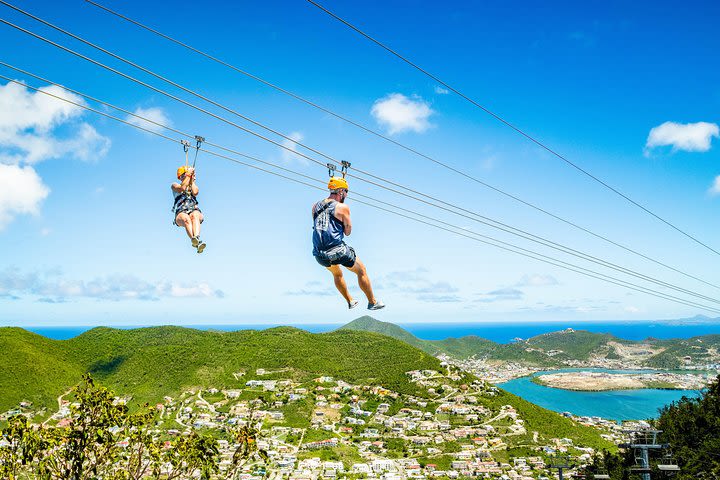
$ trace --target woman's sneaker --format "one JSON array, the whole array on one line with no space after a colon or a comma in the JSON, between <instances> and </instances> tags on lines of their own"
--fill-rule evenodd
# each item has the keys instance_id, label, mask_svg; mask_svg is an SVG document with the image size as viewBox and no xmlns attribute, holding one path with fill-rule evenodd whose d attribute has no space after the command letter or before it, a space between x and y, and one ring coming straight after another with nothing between
<instances>
[{"instance_id":1,"label":"woman's sneaker","mask_svg":"<svg viewBox=\"0 0 720 480\"><path fill-rule=\"evenodd\" d=\"M191 243L194 248L197 248L200 242L199 237L196 236L191 238Z\"/></svg>"},{"instance_id":2,"label":"woman's sneaker","mask_svg":"<svg viewBox=\"0 0 720 480\"><path fill-rule=\"evenodd\" d=\"M368 310L381 310L379 309L385 308L385 304L378 300L374 304L370 303L368 303Z\"/></svg>"},{"instance_id":3,"label":"woman's sneaker","mask_svg":"<svg viewBox=\"0 0 720 480\"><path fill-rule=\"evenodd\" d=\"M357 300L353 300L353 301L348 303L348 307L349 309L353 309L358 306L359 302Z\"/></svg>"},{"instance_id":4,"label":"woman's sneaker","mask_svg":"<svg viewBox=\"0 0 720 480\"><path fill-rule=\"evenodd\" d=\"M205 242L199 241L200 242L197 247L197 253L199 254L203 252L206 246Z\"/></svg>"}]
</instances>

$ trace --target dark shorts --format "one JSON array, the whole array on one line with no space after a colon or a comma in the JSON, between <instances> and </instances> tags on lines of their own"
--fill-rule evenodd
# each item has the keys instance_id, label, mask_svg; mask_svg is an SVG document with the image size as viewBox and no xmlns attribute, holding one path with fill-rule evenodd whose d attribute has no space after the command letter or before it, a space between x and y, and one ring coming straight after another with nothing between
<instances>
[{"instance_id":1,"label":"dark shorts","mask_svg":"<svg viewBox=\"0 0 720 480\"><path fill-rule=\"evenodd\" d=\"M327 251L320 251L315 254L315 258L318 263L324 267L328 267L332 265L341 265L351 269L356 261L356 254L353 248L344 243Z\"/></svg>"}]
</instances>

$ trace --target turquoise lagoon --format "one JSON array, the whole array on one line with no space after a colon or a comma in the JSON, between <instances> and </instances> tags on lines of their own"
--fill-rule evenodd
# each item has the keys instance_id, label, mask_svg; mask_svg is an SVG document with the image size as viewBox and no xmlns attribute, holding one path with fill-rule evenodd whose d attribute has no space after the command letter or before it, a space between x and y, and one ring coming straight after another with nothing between
<instances>
[{"instance_id":1,"label":"turquoise lagoon","mask_svg":"<svg viewBox=\"0 0 720 480\"><path fill-rule=\"evenodd\" d=\"M627 371L596 369L563 369L550 372L539 372L533 375L512 380L498 385L505 390L518 396L530 402L559 413L568 412L578 416L596 416L617 421L630 420L643 420L658 417L661 408L685 396L694 397L699 395L700 391L647 389L594 392L586 392L558 389L537 384L532 382L533 377L548 373L579 371L602 371L612 373L652 373L652 371Z\"/></svg>"}]
</instances>

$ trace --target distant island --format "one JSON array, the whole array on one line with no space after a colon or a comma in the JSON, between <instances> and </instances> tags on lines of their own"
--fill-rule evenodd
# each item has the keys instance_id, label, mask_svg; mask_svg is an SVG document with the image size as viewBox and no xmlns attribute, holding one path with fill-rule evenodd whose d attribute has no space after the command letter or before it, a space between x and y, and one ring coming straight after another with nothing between
<instances>
[{"instance_id":1,"label":"distant island","mask_svg":"<svg viewBox=\"0 0 720 480\"><path fill-rule=\"evenodd\" d=\"M532 378L534 382L549 387L577 391L601 391L647 389L696 390L704 388L707 382L697 375L687 374L678 374L662 372L644 373L615 373L588 371L564 372L539 375Z\"/></svg>"}]
</instances>

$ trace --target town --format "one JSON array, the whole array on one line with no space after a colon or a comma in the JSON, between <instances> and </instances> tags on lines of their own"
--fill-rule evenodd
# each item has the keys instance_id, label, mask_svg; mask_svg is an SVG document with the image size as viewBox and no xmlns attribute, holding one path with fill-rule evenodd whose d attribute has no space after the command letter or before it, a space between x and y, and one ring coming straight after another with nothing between
<instances>
[{"instance_id":1,"label":"town","mask_svg":"<svg viewBox=\"0 0 720 480\"><path fill-rule=\"evenodd\" d=\"M291 371L257 369L251 379L247 372L233 373L239 388L230 389L208 388L187 390L176 398L167 397L155 406L158 413L154 434L166 438L168 446L173 437L191 434L193 430L214 432L219 440L222 472L230 468L237 445L223 435L236 425L254 424L259 431L257 448L267 453L267 460L257 457L244 464L240 478L246 480L263 478L297 480L348 478L378 478L384 480L415 478L499 477L516 480L549 478L548 460L558 453L569 454L579 467L590 460L595 450L566 438L542 438L537 431L528 431L525 420L512 406L492 403L500 390L486 381L470 377L457 366L443 361L444 371L407 371L407 377L418 389L418 395L400 394L378 385L353 385L342 380L324 376L303 382L294 380ZM2 419L20 413L47 425L65 426L69 423L71 401L60 396L57 412L35 411L29 401L2 415ZM605 439L614 443L623 440L620 425L597 418L573 418L577 422L601 430ZM131 402L131 398L118 398L119 402Z\"/></svg>"}]
</instances>

